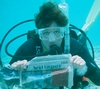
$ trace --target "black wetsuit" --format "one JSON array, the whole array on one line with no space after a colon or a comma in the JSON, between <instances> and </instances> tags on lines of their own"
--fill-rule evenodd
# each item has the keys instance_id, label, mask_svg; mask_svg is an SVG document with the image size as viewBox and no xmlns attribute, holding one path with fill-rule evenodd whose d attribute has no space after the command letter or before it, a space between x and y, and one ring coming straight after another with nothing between
<instances>
[{"instance_id":1,"label":"black wetsuit","mask_svg":"<svg viewBox=\"0 0 100 89\"><path fill-rule=\"evenodd\" d=\"M98 71L98 67L89 53L89 51L84 47L82 47L82 44L80 42L73 38L70 38L70 52L72 56L74 55L78 55L84 59L88 68L88 70L86 74L83 76L85 76L91 79L95 84L100 85L100 78L100 74L98 75L96 74L100 73ZM12 58L10 62L10 64L19 60L27 59L28 61L30 60L37 55L43 52L43 49L41 45L41 41L37 38L32 38L28 40L19 47L14 56L20 56L23 58ZM80 76L76 76L76 74L74 74L74 85L75 87L80 80L81 82L81 80ZM62 49L64 52L64 40L62 43ZM97 75L99 77L99 78L97 78L93 75ZM79 50L79 49L81 48L81 49L80 51L76 51ZM73 89L76 89L74 86ZM27 57L28 55L28 59Z\"/></svg>"}]
</instances>

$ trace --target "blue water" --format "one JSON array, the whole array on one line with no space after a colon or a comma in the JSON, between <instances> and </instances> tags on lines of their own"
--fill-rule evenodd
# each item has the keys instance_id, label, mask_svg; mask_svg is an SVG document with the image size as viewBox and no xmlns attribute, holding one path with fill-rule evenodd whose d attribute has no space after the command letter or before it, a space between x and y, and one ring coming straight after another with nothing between
<instances>
[{"instance_id":1,"label":"blue water","mask_svg":"<svg viewBox=\"0 0 100 89\"><path fill-rule=\"evenodd\" d=\"M44 2L48 0L12 0L14 1L10 0L0 0L0 32L1 30L0 35L0 41L2 40L7 31L15 25L19 23L20 22L30 19L32 19L34 18L34 14L37 13L38 13L39 6L42 5L43 1ZM82 27L85 23L87 17L91 7L94 1L95 0L66 0L67 4L68 2L69 8L69 19L70 23L80 28L82 28ZM12 31L11 32L7 37L5 41L4 42L2 49L2 61L5 63L7 63L10 59L11 58L7 56L4 50L5 50L4 47L5 49L5 44L14 37L23 33L25 33L29 30L31 30L35 28L34 22L30 22L19 26ZM89 29L88 36L90 39L94 47L95 46L99 46L100 44L100 30L99 32L100 28L99 24L100 22L100 14L99 14L95 21ZM26 36L25 36L18 39L11 44L8 49L11 54L15 54L14 53L19 46L25 41L26 41ZM60 0L59 0L54 0L57 1L59 4Z\"/></svg>"}]
</instances>

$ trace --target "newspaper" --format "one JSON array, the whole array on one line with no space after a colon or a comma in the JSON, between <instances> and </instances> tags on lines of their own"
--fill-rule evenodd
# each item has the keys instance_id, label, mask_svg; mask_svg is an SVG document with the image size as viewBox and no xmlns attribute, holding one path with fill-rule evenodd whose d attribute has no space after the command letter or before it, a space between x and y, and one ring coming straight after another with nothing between
<instances>
[{"instance_id":1,"label":"newspaper","mask_svg":"<svg viewBox=\"0 0 100 89\"><path fill-rule=\"evenodd\" d=\"M15 70L11 67L10 66L10 65L3 67L3 68L0 72L1 76L2 74L4 79L5 80L7 85L10 86L11 86L11 88L8 88L11 89L20 89L19 88L15 88L17 86L23 85L21 86L24 88L20 88L22 89L44 89L42 88L49 89L57 89L57 87L64 86L69 87L67 88L71 88L73 84L73 67L70 63L70 59L71 55L69 54L64 54L60 55L52 55L37 57L34 58L30 61L29 62L26 69L21 72L17 70ZM12 87L15 86L14 87L14 88L13 88Z\"/></svg>"},{"instance_id":2,"label":"newspaper","mask_svg":"<svg viewBox=\"0 0 100 89\"><path fill-rule=\"evenodd\" d=\"M23 77L23 85L26 87L28 87L36 89L48 88L52 88L61 86L65 86L71 88L73 84L73 68L71 64L70 63L70 59L71 55L69 54L65 54L61 55L54 55L50 56L52 55L37 57L33 58L29 63L26 69L27 70L23 72L23 75L33 75L31 76Z\"/></svg>"},{"instance_id":3,"label":"newspaper","mask_svg":"<svg viewBox=\"0 0 100 89\"><path fill-rule=\"evenodd\" d=\"M46 70L51 70L60 69L67 68L70 64L70 59L69 61L70 57L70 54L65 54L67 55L64 54L62 55L53 55L52 57L52 55L37 57L33 58L28 64L27 69L27 71L33 71Z\"/></svg>"}]
</instances>

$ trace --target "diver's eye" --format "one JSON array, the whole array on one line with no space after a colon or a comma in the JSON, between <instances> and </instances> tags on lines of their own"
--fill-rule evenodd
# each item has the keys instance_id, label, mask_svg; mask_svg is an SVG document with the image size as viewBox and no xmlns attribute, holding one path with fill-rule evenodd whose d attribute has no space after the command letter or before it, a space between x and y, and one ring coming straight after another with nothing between
<instances>
[{"instance_id":1,"label":"diver's eye","mask_svg":"<svg viewBox=\"0 0 100 89\"><path fill-rule=\"evenodd\" d=\"M51 33L47 32L43 32L44 37L45 36L47 36Z\"/></svg>"},{"instance_id":2,"label":"diver's eye","mask_svg":"<svg viewBox=\"0 0 100 89\"><path fill-rule=\"evenodd\" d=\"M60 31L54 31L55 35L56 34L60 33Z\"/></svg>"},{"instance_id":3,"label":"diver's eye","mask_svg":"<svg viewBox=\"0 0 100 89\"><path fill-rule=\"evenodd\" d=\"M59 35L60 34L60 30L57 30L53 32L55 35Z\"/></svg>"}]
</instances>

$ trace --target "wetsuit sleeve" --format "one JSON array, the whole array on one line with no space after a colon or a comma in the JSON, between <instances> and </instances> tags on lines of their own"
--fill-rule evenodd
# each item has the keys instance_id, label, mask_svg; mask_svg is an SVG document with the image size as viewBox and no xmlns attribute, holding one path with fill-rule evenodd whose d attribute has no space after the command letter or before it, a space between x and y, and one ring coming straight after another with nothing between
<instances>
[{"instance_id":1,"label":"wetsuit sleeve","mask_svg":"<svg viewBox=\"0 0 100 89\"><path fill-rule=\"evenodd\" d=\"M14 55L14 58L13 56L10 62L10 64L11 64L19 60L24 60L25 59L29 61L30 60L35 56L35 45L33 39L30 39L28 40L20 46L17 50Z\"/></svg>"},{"instance_id":2,"label":"wetsuit sleeve","mask_svg":"<svg viewBox=\"0 0 100 89\"><path fill-rule=\"evenodd\" d=\"M72 39L71 42L71 54L74 55L78 55L84 59L88 68L87 73L83 76L86 76L87 77L97 85L98 85L98 82L100 86L100 73L99 75L100 71L97 69L99 69L93 58L91 56L87 48L83 47L78 51L75 50L78 50L82 45L82 44L76 40L74 39ZM98 76L98 78L95 78L95 76ZM75 52L76 52L76 53L75 54Z\"/></svg>"}]
</instances>

